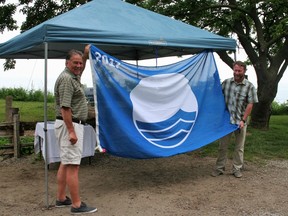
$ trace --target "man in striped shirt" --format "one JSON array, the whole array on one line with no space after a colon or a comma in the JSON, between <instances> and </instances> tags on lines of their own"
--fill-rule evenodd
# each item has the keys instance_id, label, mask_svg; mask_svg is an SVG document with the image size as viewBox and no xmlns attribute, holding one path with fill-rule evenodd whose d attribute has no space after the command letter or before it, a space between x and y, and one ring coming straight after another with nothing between
<instances>
[{"instance_id":1,"label":"man in striped shirt","mask_svg":"<svg viewBox=\"0 0 288 216\"><path fill-rule=\"evenodd\" d=\"M253 108L253 104L258 102L257 92L253 84L245 78L246 67L245 63L240 61L236 61L233 65L233 73L234 77L225 80L222 84L222 90L224 94L226 106L230 114L230 120L231 124L237 124L240 128L236 131L231 133L220 139L219 147L219 151L215 169L211 174L214 177L218 176L224 173L227 156L227 152L231 137L234 133L235 137L235 145L233 157L233 162L232 173L237 179L242 177L241 169L243 168L244 149L246 134L247 124L247 120Z\"/></svg>"},{"instance_id":2,"label":"man in striped shirt","mask_svg":"<svg viewBox=\"0 0 288 216\"><path fill-rule=\"evenodd\" d=\"M63 207L71 205L71 214L92 213L98 210L93 207L88 207L85 203L81 201L79 193L79 181L78 176L81 159L82 157L83 145L84 125L88 115L88 107L83 87L80 81L81 75L85 68L86 60L88 59L89 49L89 44L85 48L84 54L77 50L70 50L66 58L66 67L56 80L54 90L56 105L56 111L55 132L59 145L61 162L57 174L57 194L56 207ZM67 185L71 196L71 200L66 194L66 187Z\"/></svg>"}]
</instances>

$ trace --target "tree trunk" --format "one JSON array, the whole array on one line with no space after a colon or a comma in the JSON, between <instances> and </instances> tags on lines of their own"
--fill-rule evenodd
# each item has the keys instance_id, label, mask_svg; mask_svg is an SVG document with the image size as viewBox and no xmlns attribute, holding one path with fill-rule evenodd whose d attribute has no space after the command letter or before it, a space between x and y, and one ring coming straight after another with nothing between
<instances>
[{"instance_id":1,"label":"tree trunk","mask_svg":"<svg viewBox=\"0 0 288 216\"><path fill-rule=\"evenodd\" d=\"M258 101L260 102L253 105L253 109L251 114L251 118L250 125L255 128L267 130L269 129L269 122L271 114L271 103Z\"/></svg>"},{"instance_id":2,"label":"tree trunk","mask_svg":"<svg viewBox=\"0 0 288 216\"><path fill-rule=\"evenodd\" d=\"M267 130L269 129L269 123L270 117L272 113L271 106L274 99L276 97L278 85L277 75L277 71L275 68L273 71L273 67L267 68L263 67L266 63L266 57L262 56L257 63L253 65L257 75L257 85L258 83L257 92L259 102L253 105L253 109L251 115L251 126L255 128Z\"/></svg>"}]
</instances>

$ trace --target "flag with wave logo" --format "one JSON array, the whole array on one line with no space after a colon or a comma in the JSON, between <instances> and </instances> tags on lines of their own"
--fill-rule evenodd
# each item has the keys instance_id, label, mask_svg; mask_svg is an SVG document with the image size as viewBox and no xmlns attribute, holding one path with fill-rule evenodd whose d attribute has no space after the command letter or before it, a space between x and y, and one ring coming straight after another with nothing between
<instances>
[{"instance_id":1,"label":"flag with wave logo","mask_svg":"<svg viewBox=\"0 0 288 216\"><path fill-rule=\"evenodd\" d=\"M90 52L90 60L94 87L97 143L109 153L118 156L132 158L147 158L166 157L195 150L204 146L236 130L237 126L229 123L229 114L226 108L216 65L212 52L204 52L179 62L165 66L153 67L136 66L119 60L91 45Z\"/></svg>"}]
</instances>

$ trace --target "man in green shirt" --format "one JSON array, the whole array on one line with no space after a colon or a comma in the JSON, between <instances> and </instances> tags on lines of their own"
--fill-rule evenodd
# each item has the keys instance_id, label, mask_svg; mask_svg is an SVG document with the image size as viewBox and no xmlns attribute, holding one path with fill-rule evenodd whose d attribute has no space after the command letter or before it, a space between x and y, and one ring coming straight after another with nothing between
<instances>
[{"instance_id":1,"label":"man in green shirt","mask_svg":"<svg viewBox=\"0 0 288 216\"><path fill-rule=\"evenodd\" d=\"M256 90L252 83L245 78L246 66L243 62L239 61L235 61L233 65L233 77L225 80L222 84L222 90L224 94L226 106L230 114L230 120L231 124L237 124L240 128L234 132L236 142L235 145L233 157L233 164L232 171L233 175L237 178L241 178L242 176L241 170L243 166L244 151L244 147L246 135L247 124L247 120L253 108L253 104L258 102ZM210 174L214 177L218 176L224 173L226 160L227 160L227 151L231 136L234 134L232 132L226 136L220 139L219 148L219 152L216 164L215 170Z\"/></svg>"},{"instance_id":2,"label":"man in green shirt","mask_svg":"<svg viewBox=\"0 0 288 216\"><path fill-rule=\"evenodd\" d=\"M79 182L78 175L83 149L83 143L84 125L88 115L88 107L83 87L80 81L81 75L85 68L89 53L89 45L87 45L83 53L77 50L70 50L66 58L66 66L64 70L57 79L54 87L54 91L56 103L56 110L55 133L59 143L60 155L61 161L57 175L57 185L58 183L57 194L56 207L71 206L71 213L77 214L82 213L91 213L97 211L97 209L92 207L88 207L85 203L81 201L79 193ZM66 196L66 187L67 185L71 196L71 199Z\"/></svg>"}]
</instances>

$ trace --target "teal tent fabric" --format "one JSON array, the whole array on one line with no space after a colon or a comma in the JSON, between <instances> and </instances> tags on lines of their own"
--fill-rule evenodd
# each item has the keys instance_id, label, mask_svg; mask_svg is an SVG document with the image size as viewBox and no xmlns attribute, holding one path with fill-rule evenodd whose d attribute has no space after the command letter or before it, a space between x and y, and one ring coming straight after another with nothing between
<instances>
[{"instance_id":1,"label":"teal tent fabric","mask_svg":"<svg viewBox=\"0 0 288 216\"><path fill-rule=\"evenodd\" d=\"M235 50L236 44L235 40L230 38L226 38L170 18L119 0L95 0L90 2L42 23L0 45L0 58L31 59L44 59L44 41L49 44L48 58L53 59L59 59L64 58L68 50L72 48L83 50L85 44L93 44L111 55L123 60L137 60L168 56L174 56L198 53L208 49L212 51L223 50Z\"/></svg>"}]
</instances>

